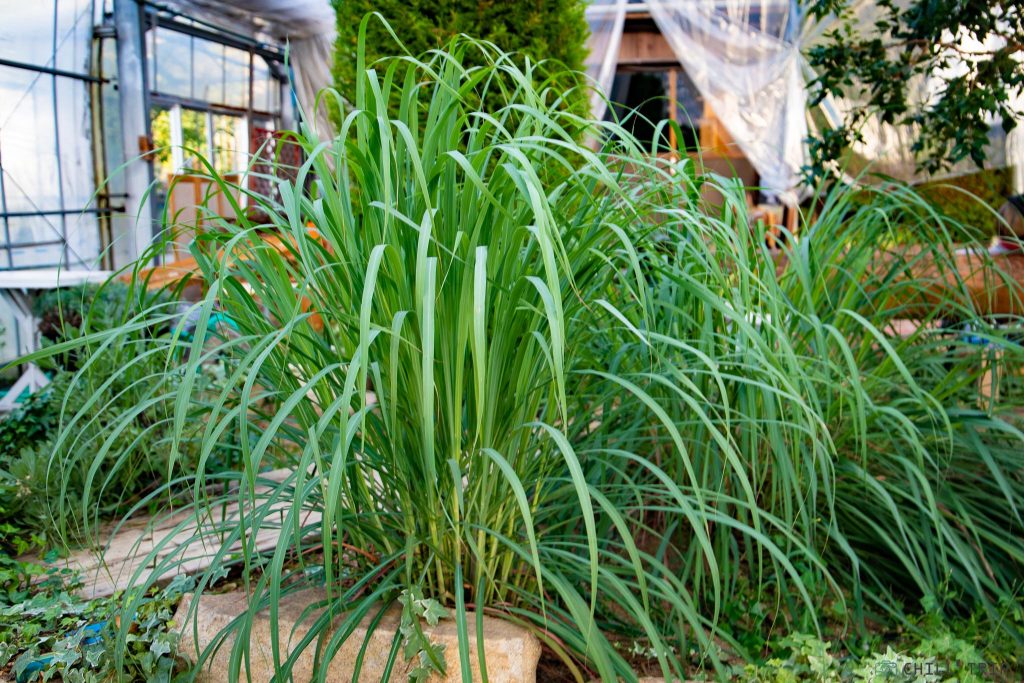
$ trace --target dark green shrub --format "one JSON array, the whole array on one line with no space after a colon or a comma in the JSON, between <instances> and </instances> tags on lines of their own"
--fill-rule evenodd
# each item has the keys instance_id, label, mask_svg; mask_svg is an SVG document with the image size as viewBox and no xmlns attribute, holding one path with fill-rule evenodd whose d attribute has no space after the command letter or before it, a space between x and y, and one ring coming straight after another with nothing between
<instances>
[{"instance_id":1,"label":"dark green shrub","mask_svg":"<svg viewBox=\"0 0 1024 683\"><path fill-rule=\"evenodd\" d=\"M1010 169L988 169L979 172L922 184L917 189L923 197L954 222L977 230L981 236L990 237L994 234L995 218L994 212L1001 206L1010 193ZM957 241L967 241L965 236Z\"/></svg>"},{"instance_id":2,"label":"dark green shrub","mask_svg":"<svg viewBox=\"0 0 1024 683\"><path fill-rule=\"evenodd\" d=\"M0 419L0 459L7 455L19 452L22 448L30 447L41 439L46 439L57 426L56 413L48 391L44 390L29 396L8 415Z\"/></svg>"},{"instance_id":3,"label":"dark green shrub","mask_svg":"<svg viewBox=\"0 0 1024 683\"><path fill-rule=\"evenodd\" d=\"M335 86L350 103L355 101L358 30L362 17L369 12L378 12L386 18L397 36L412 55L443 47L452 37L465 33L475 38L493 42L504 51L526 56L535 62L548 60L546 71L559 87L554 91L567 96L570 110L580 114L587 111L587 91L583 88L574 88L580 81L577 72L582 70L587 51L588 27L584 16L585 4L579 0L539 0L532 2L500 2L493 0L332 0L337 12L337 35L334 70ZM398 49L392 36L382 22L372 20L367 27L367 67L383 56L394 54Z\"/></svg>"}]
</instances>

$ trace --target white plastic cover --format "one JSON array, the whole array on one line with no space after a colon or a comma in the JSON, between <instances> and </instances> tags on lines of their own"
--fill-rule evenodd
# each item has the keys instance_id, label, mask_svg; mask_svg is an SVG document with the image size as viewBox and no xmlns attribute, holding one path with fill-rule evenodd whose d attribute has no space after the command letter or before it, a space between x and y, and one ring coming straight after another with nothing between
<instances>
[{"instance_id":1,"label":"white plastic cover","mask_svg":"<svg viewBox=\"0 0 1024 683\"><path fill-rule=\"evenodd\" d=\"M599 120L604 116L607 106L607 100L603 93L610 93L615 74L628 0L593 0L585 13L591 33L588 44L589 51L585 64L587 74L599 87L590 96L591 115Z\"/></svg>"},{"instance_id":2,"label":"white plastic cover","mask_svg":"<svg viewBox=\"0 0 1024 683\"><path fill-rule=\"evenodd\" d=\"M330 140L333 136L333 125L329 118L327 104L323 101L318 109L314 109L318 92L334 83L331 69L334 51L335 33L333 29L329 32L291 40L289 57L293 68L293 87L304 116L310 119L322 140Z\"/></svg>"},{"instance_id":3,"label":"white plastic cover","mask_svg":"<svg viewBox=\"0 0 1024 683\"><path fill-rule=\"evenodd\" d=\"M805 160L804 141L807 136L806 95L801 52L800 12L797 3L786 0L647 0L647 7L677 58L710 107L759 174L761 187L766 194L790 203L795 201L800 169Z\"/></svg>"},{"instance_id":4,"label":"white plastic cover","mask_svg":"<svg viewBox=\"0 0 1024 683\"><path fill-rule=\"evenodd\" d=\"M790 203L800 197L800 169L809 161L805 141L808 136L807 86L815 77L802 53L835 24L833 16L814 22L804 15L797 0L648 0L639 7L648 11L691 80L759 174L764 193ZM871 118L861 132L864 139L853 148L863 167L909 181L920 180L911 148L917 133L912 127L883 124ZM592 29L588 73L605 92L610 91L623 28L620 0L592 0L586 13ZM989 166L1014 165L1016 191L1024 192L1024 125L1004 136L996 120L992 129ZM838 123L843 114L866 103L853 97L823 102L822 111L827 122ZM871 26L877 7L875 0L854 0L860 27ZM913 88L912 101L923 102L935 94L936 84L920 80L907 86ZM965 161L943 175L952 175L976 170ZM593 99L593 114L604 115L604 100L598 96ZM1024 112L1024 93L1020 93L1015 109Z\"/></svg>"}]
</instances>

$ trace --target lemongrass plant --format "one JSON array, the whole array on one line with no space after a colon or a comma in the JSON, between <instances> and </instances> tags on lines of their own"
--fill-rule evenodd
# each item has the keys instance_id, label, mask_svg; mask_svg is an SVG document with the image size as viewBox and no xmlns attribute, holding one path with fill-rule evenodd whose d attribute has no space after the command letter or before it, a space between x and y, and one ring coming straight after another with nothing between
<instances>
[{"instance_id":1,"label":"lemongrass plant","mask_svg":"<svg viewBox=\"0 0 1024 683\"><path fill-rule=\"evenodd\" d=\"M817 626L823 600L845 605L857 627L866 613L901 615L899 605L922 598L951 611L978 604L994 611L1015 595L1023 564L1021 433L1006 414L1023 400L1010 381L1002 405L979 408L978 382L993 345L1007 367L1020 362L1022 349L1006 326L982 325L986 347L936 328L939 318L978 318L965 286L954 282L929 306L920 303L935 283L919 267L950 269L954 258L941 218L906 189L877 191L865 201L837 189L777 260L749 226L743 192L733 181L696 175L690 160L660 160L615 123L589 121L567 112L536 66L466 37L442 50L359 65L360 83L351 106L327 90L340 112L338 134L324 143L309 126L289 134L307 159L288 180L276 178L274 197L248 195L269 219L257 225L232 198L232 215L203 217L208 230L192 245L207 291L193 309L198 333L186 344L178 332L152 336L153 320L175 320L169 309L142 309L121 328L77 340L95 357L127 344L167 357L167 372L148 377L147 407L161 406L171 435L172 464L187 436L200 461L190 505L203 524L193 544L217 552L216 565L200 577L200 591L236 565L250 596L249 609L233 626L232 676L243 670L253 616L303 585L312 561L323 568L327 612L305 637L286 643L271 628L278 680L286 680L299 650L317 648L318 677L357 623L417 594L448 607L458 627L462 672L470 670L469 633L483 627L482 615L498 616L530 628L580 680L635 678L623 641L645 641L664 676L682 678L693 665L719 666L721 648L748 655L720 624L721 606L743 584L776 601L778 618ZM97 487L108 464L130 456L114 436L86 447L72 439L73 421L53 457L87 464ZM922 221L923 249L897 259L877 255L904 220ZM156 558L137 573L124 607L190 552ZM238 451L238 472L207 477L203 462L226 446ZM214 394L198 380L214 361L227 369ZM257 532L273 528L281 535L273 553L257 553ZM723 205L707 207L699 197L705 184L717 185ZM902 336L893 333L892 322L913 315L923 323ZM214 512L225 502L239 502L243 515L225 519ZM215 316L232 321L229 334L205 334ZM110 435L125 429L134 415L111 415ZM231 198L234 189L208 165L205 172ZM444 660L424 641L427 665L441 669ZM282 482L262 475L282 463L291 470ZM263 239L267 232L283 238L285 254ZM464 68L469 50L486 66ZM125 646L131 620L123 621L118 648ZM583 136L607 141L596 152Z\"/></svg>"}]
</instances>

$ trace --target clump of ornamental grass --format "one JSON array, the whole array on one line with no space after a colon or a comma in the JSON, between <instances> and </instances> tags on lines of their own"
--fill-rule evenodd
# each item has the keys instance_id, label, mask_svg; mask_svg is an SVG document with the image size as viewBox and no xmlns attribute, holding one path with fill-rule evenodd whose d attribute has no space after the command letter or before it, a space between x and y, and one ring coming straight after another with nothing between
<instances>
[{"instance_id":1,"label":"clump of ornamental grass","mask_svg":"<svg viewBox=\"0 0 1024 683\"><path fill-rule=\"evenodd\" d=\"M166 374L148 377L147 408L162 407L168 429L199 451L192 506L206 524L194 547L218 548L218 563L198 579L200 592L235 565L251 598L248 611L233 624L232 675L243 666L253 615L302 586L310 557L320 557L328 611L303 639L273 640L275 665L285 680L299 649L318 648L319 675L358 622L395 606L445 608L458 627L462 671L481 654L467 645L485 613L527 626L581 679L633 678L623 641L643 641L662 675L682 678L693 665L719 667L722 648L748 656L719 626L720 606L742 584L774 599L776 619L817 628L821 601L840 604L856 628L867 618L903 618L899 606L918 600L951 612L982 606L995 612L1015 596L1023 561L1021 433L1008 415L1023 399L1010 379L998 404L984 401L979 388L993 348L1005 368L1022 360L1012 325L977 324L971 336L941 330L939 319L978 320L975 304L956 277L933 293L956 259L941 216L919 226L929 239L916 251L880 256L896 225L927 214L927 205L906 189L878 190L868 202L836 189L777 256L749 226L743 192L733 181L697 176L690 161L658 159L615 123L588 121L564 109L561 92L534 78L534 65L464 36L438 52L365 63L361 44L355 100L349 104L327 91L341 109L340 130L325 143L308 126L288 134L307 160L268 197L248 193L249 207L203 218L208 228L192 245L207 291L190 313L198 328L189 343L176 331L145 336L155 320L175 320L166 308L140 310L120 328L78 340L94 358L127 343L168 358ZM239 464L238 472L207 476L203 464L229 442ZM408 639L428 669L444 667L442 654L415 632ZM97 451L67 438L53 457L93 463ZM255 552L258 530L279 529L280 542L270 555ZM225 371L213 396L198 380L214 361ZM226 501L239 502L246 514L225 521L210 512ZM699 199L703 184L716 184L724 203L710 208ZM140 595L153 580L150 563L134 577ZM891 324L909 316L922 323L900 336ZM283 481L261 475L283 461L291 470ZM207 165L207 175L233 198L232 188ZM263 239L268 232L283 238L285 253ZM183 561L174 555L157 563L157 573ZM608 142L596 152L580 132ZM111 432L128 417L111 415ZM254 205L269 221L254 224Z\"/></svg>"}]
</instances>

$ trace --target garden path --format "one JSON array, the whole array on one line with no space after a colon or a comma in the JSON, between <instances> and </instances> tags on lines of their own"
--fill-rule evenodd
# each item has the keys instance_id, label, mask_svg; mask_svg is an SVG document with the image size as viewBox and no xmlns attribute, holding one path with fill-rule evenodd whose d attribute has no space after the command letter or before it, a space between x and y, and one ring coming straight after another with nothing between
<instances>
[{"instance_id":1,"label":"garden path","mask_svg":"<svg viewBox=\"0 0 1024 683\"><path fill-rule=\"evenodd\" d=\"M196 574L210 568L222 546L217 540L217 528L227 526L239 516L239 504L235 502L209 508L207 516L198 520L193 508L184 508L176 512L155 517L142 517L128 521L107 538L104 546L74 551L68 557L57 560L56 565L79 572L84 585L78 592L85 598L107 597L128 587L137 573L148 568L160 567L157 581L164 584L180 574ZM252 545L257 552L269 552L277 546L280 530L275 526L263 526L256 535ZM265 479L281 481L291 474L290 470L278 470L259 475ZM307 511L300 522L304 527L319 522L319 512ZM241 543L236 543L228 549L232 553L241 552ZM201 538L210 538L210 543L203 543ZM283 503L279 506L284 510L288 505ZM156 560L147 561L152 555Z\"/></svg>"}]
</instances>

